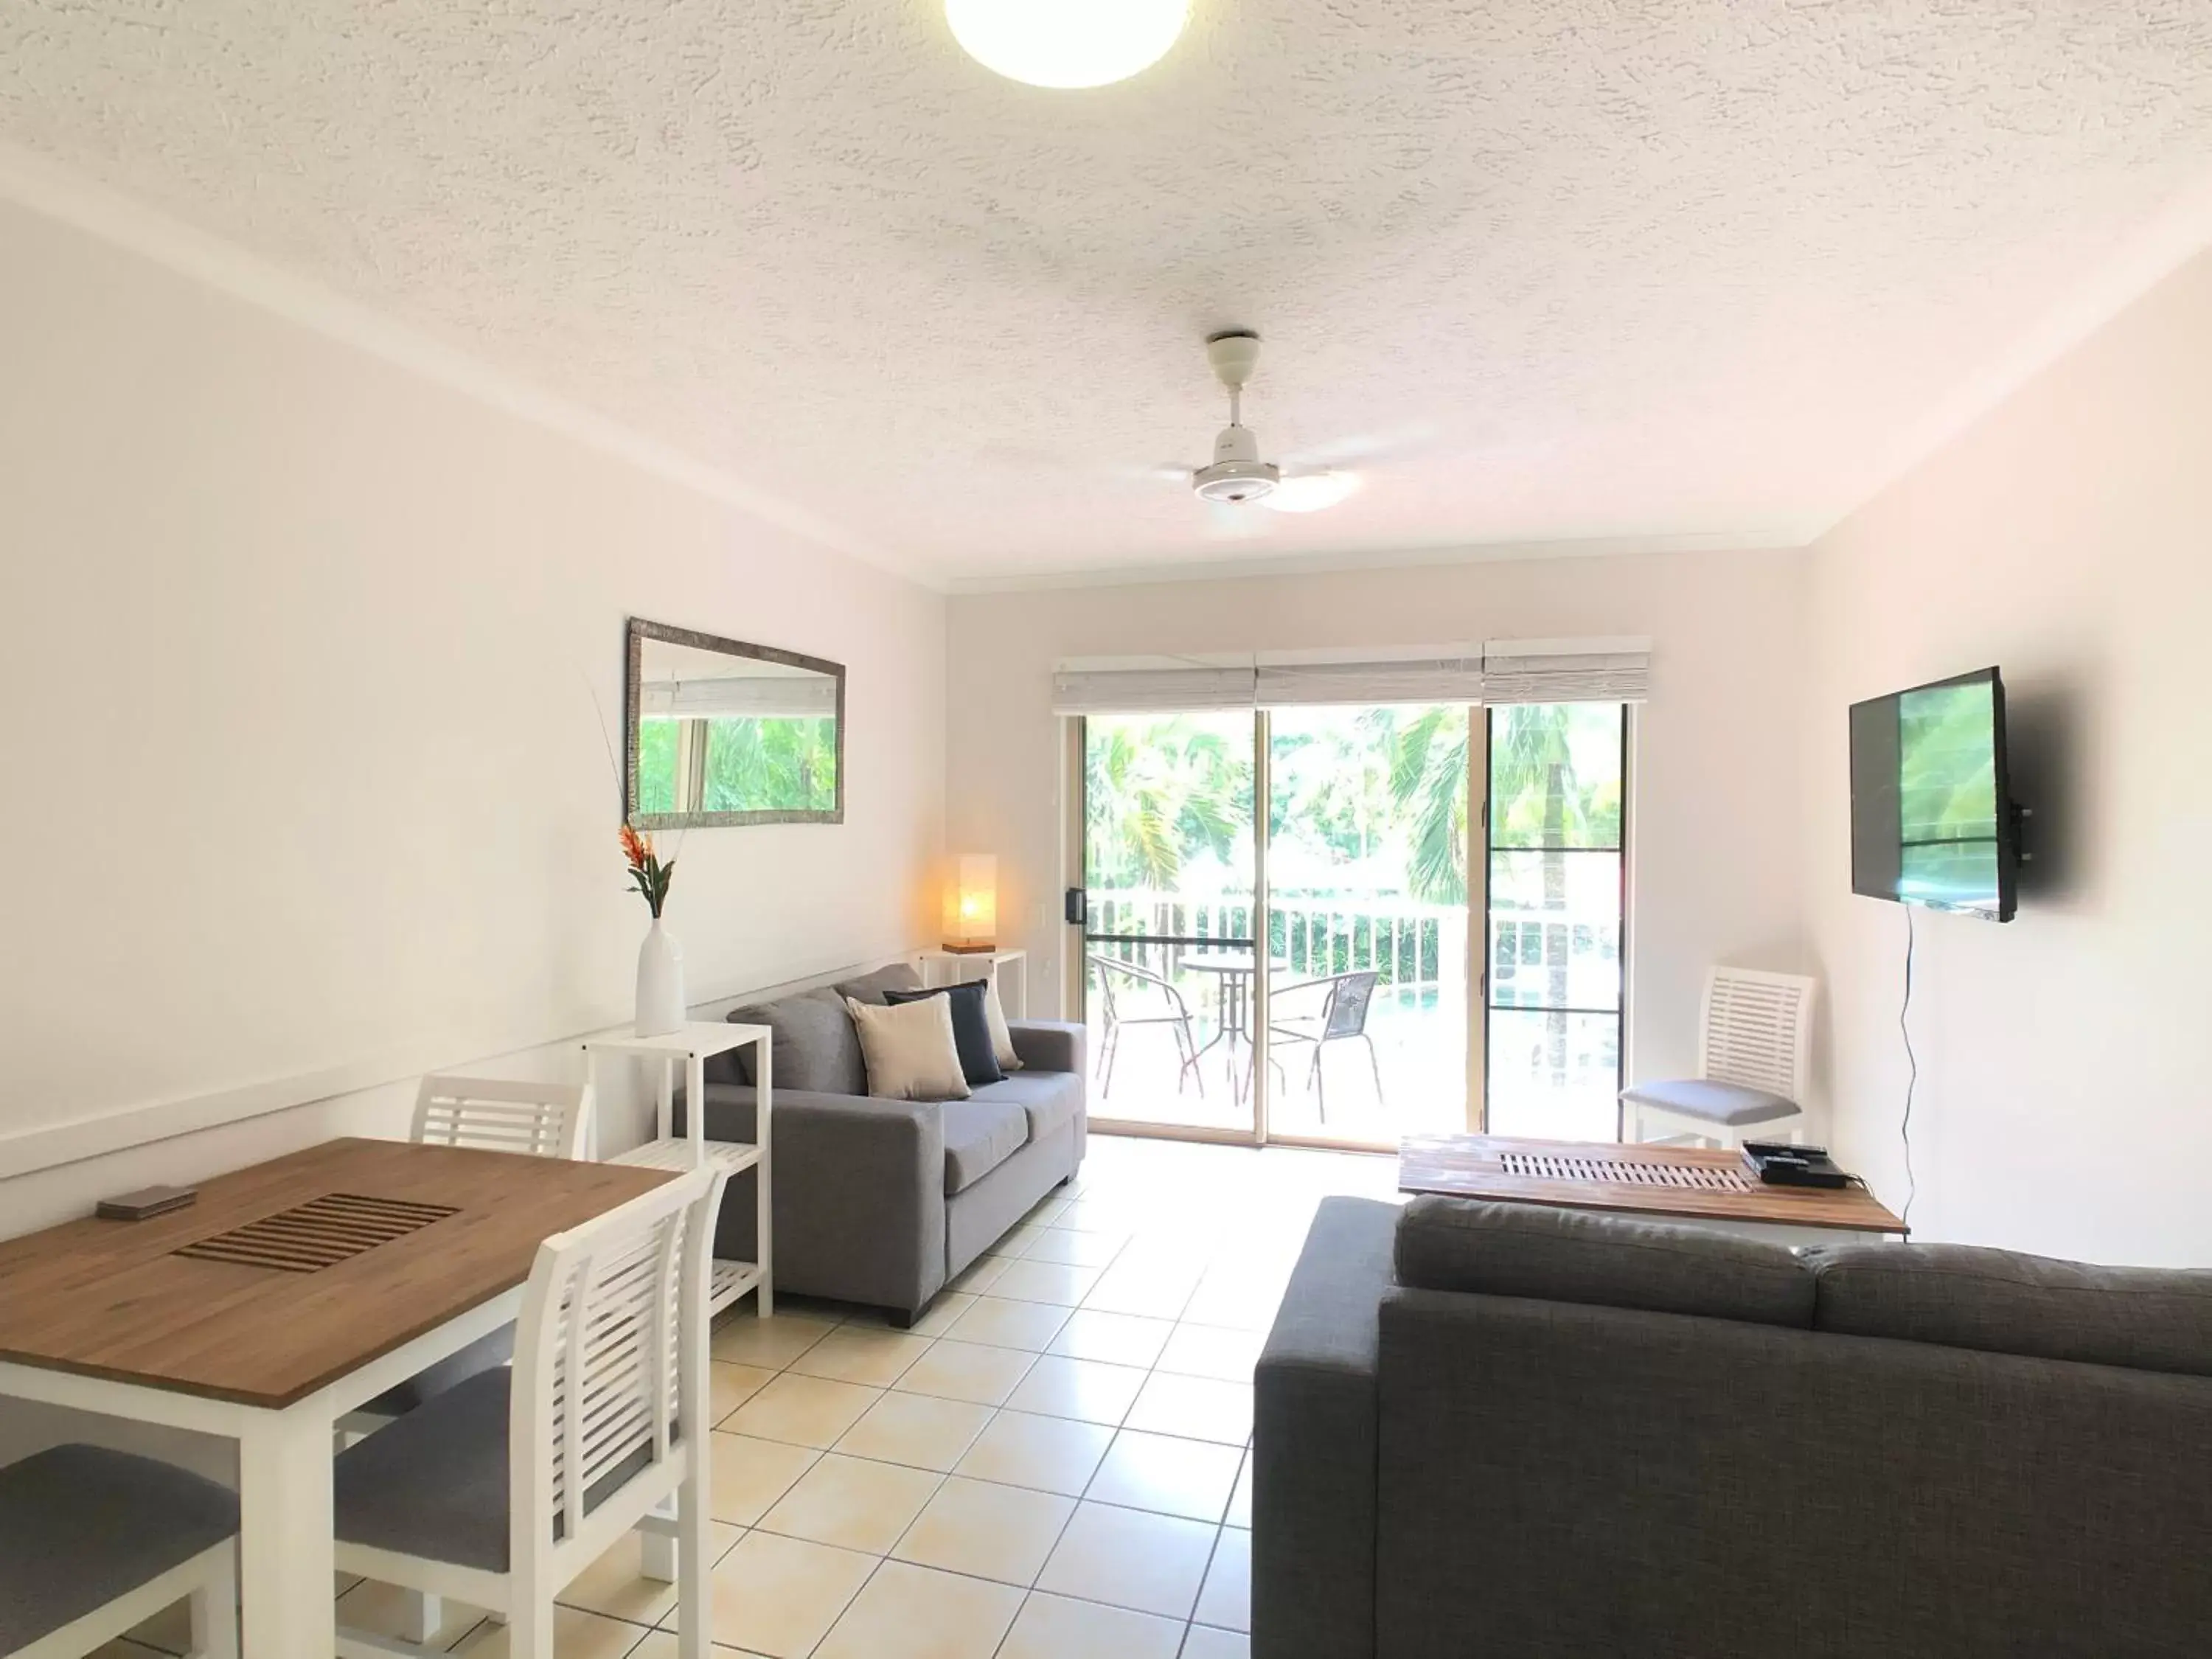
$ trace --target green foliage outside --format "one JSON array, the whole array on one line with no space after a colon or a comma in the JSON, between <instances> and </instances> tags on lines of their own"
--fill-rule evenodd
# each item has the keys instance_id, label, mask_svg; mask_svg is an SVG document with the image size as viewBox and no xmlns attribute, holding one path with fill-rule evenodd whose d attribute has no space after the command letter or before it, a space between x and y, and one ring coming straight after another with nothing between
<instances>
[{"instance_id":1,"label":"green foliage outside","mask_svg":"<svg viewBox=\"0 0 2212 1659\"><path fill-rule=\"evenodd\" d=\"M1274 888L1279 895L1351 890L1449 905L1466 902L1470 710L1456 706L1278 711L1272 720L1270 843ZM1201 862L1249 878L1253 791L1252 721L1245 714L1091 717L1085 746L1086 878L1092 889L1172 890ZM1613 705L1510 706L1498 709L1490 784L1498 845L1510 848L1618 847L1620 835L1620 713ZM1352 884L1328 878L1338 867Z\"/></svg>"},{"instance_id":2,"label":"green foliage outside","mask_svg":"<svg viewBox=\"0 0 2212 1659\"><path fill-rule=\"evenodd\" d=\"M1997 806L1993 732L1994 693L1988 681L1914 691L1899 699L1901 887L1909 895L1931 902L1987 907L1995 902L1997 886Z\"/></svg>"},{"instance_id":3,"label":"green foliage outside","mask_svg":"<svg viewBox=\"0 0 2212 1659\"><path fill-rule=\"evenodd\" d=\"M637 801L641 814L833 810L836 800L836 754L834 720L817 718L717 718L702 721L647 720L641 723ZM678 775L683 726L689 724L705 739L696 800L686 800L685 781Z\"/></svg>"}]
</instances>

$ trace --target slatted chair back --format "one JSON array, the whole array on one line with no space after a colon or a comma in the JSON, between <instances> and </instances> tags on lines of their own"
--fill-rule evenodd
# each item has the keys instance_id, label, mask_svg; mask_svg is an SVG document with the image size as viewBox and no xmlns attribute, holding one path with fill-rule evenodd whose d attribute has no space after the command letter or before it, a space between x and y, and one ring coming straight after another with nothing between
<instances>
[{"instance_id":1,"label":"slatted chair back","mask_svg":"<svg viewBox=\"0 0 2212 1659\"><path fill-rule=\"evenodd\" d=\"M432 1075L424 1078L418 1091L411 1138L416 1142L579 1160L585 1157L592 1097L587 1085Z\"/></svg>"},{"instance_id":2,"label":"slatted chair back","mask_svg":"<svg viewBox=\"0 0 2212 1659\"><path fill-rule=\"evenodd\" d=\"M1806 1097L1815 981L1808 977L1718 966L1709 973L1705 998L1700 1052L1700 1075L1707 1079L1763 1090L1802 1105Z\"/></svg>"},{"instance_id":3,"label":"slatted chair back","mask_svg":"<svg viewBox=\"0 0 2212 1659\"><path fill-rule=\"evenodd\" d=\"M519 1575L539 1565L554 1568L553 1583L567 1582L557 1557L592 1560L672 1491L684 1473L676 1456L708 1429L707 1340L713 1220L727 1175L716 1170L695 1170L581 1227L549 1239L538 1250L518 1326L510 1435L512 1560Z\"/></svg>"}]
</instances>

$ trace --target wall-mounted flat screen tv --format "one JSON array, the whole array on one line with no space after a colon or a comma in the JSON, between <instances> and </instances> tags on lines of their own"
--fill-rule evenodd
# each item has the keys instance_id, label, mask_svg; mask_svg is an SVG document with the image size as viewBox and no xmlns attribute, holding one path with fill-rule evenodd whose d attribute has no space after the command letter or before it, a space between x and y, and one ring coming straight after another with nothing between
<instances>
[{"instance_id":1,"label":"wall-mounted flat screen tv","mask_svg":"<svg viewBox=\"0 0 2212 1659\"><path fill-rule=\"evenodd\" d=\"M2003 687L1997 669L1991 668L1855 704L1850 713L1853 891L1860 895L2006 921L2015 915L2018 857L2017 816L2009 796Z\"/></svg>"}]
</instances>

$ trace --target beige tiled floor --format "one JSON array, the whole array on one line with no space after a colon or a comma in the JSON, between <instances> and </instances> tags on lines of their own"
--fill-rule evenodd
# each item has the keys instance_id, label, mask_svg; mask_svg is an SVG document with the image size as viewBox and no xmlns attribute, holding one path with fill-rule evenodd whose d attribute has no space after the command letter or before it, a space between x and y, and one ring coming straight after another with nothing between
<instances>
[{"instance_id":1,"label":"beige tiled floor","mask_svg":"<svg viewBox=\"0 0 2212 1659\"><path fill-rule=\"evenodd\" d=\"M791 1302L765 1323L743 1310L715 1332L713 1605L718 1655L776 1659L1247 1659L1249 1594L1251 1369L1318 1198L1332 1191L1389 1196L1393 1160L1290 1151L1246 1150L1093 1136L1084 1171L963 1274L910 1333L894 1333L872 1311ZM674 1588L640 1578L635 1539L625 1540L562 1594L558 1659L674 1659ZM453 1607L441 1644L477 1659L504 1655L503 1628ZM398 1602L386 1587L362 1583L340 1598L349 1622L392 1629ZM150 1626L100 1659L141 1659L181 1644L173 1619Z\"/></svg>"}]
</instances>

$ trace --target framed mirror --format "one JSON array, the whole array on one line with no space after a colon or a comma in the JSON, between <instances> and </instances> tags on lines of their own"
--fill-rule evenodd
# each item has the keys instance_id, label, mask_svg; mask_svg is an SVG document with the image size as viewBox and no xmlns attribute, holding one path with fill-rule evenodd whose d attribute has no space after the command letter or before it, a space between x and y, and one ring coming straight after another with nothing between
<instances>
[{"instance_id":1,"label":"framed mirror","mask_svg":"<svg viewBox=\"0 0 2212 1659\"><path fill-rule=\"evenodd\" d=\"M833 662L634 618L628 624L624 771L628 822L641 830L790 823L842 823L844 805L843 730L845 668Z\"/></svg>"}]
</instances>

